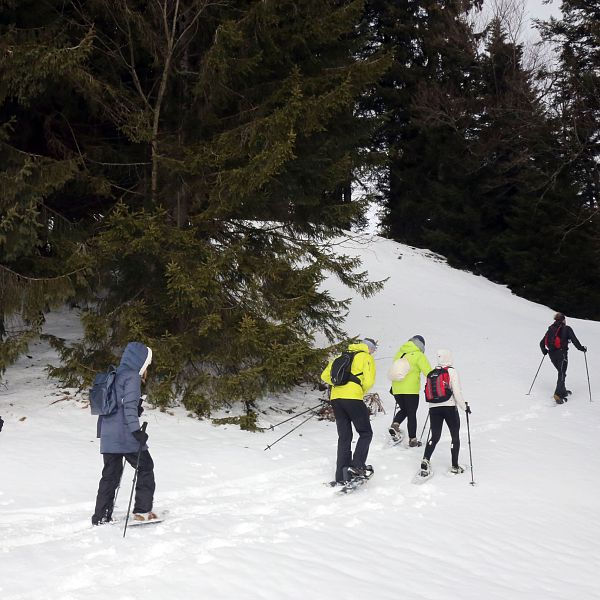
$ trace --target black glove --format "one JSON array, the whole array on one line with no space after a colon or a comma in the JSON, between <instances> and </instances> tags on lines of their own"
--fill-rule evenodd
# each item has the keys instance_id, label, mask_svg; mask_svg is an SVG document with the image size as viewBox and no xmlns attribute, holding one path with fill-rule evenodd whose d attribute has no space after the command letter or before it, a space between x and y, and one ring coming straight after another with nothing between
<instances>
[{"instance_id":1,"label":"black glove","mask_svg":"<svg viewBox=\"0 0 600 600\"><path fill-rule=\"evenodd\" d=\"M472 411L471 410L469 404L466 404L466 414L471 414Z\"/></svg>"},{"instance_id":2,"label":"black glove","mask_svg":"<svg viewBox=\"0 0 600 600\"><path fill-rule=\"evenodd\" d=\"M132 433L133 437L142 445L146 444L147 441L149 436L145 432L140 429L133 432Z\"/></svg>"},{"instance_id":3,"label":"black glove","mask_svg":"<svg viewBox=\"0 0 600 600\"><path fill-rule=\"evenodd\" d=\"M548 354L548 350L544 348L543 347L542 352L544 356Z\"/></svg>"},{"instance_id":4,"label":"black glove","mask_svg":"<svg viewBox=\"0 0 600 600\"><path fill-rule=\"evenodd\" d=\"M139 416L140 418L144 411L142 404L146 399L148 397L145 394L141 396L138 405L138 418Z\"/></svg>"},{"instance_id":5,"label":"black glove","mask_svg":"<svg viewBox=\"0 0 600 600\"><path fill-rule=\"evenodd\" d=\"M0 416L0 430L1 432L4 422Z\"/></svg>"},{"instance_id":6,"label":"black glove","mask_svg":"<svg viewBox=\"0 0 600 600\"><path fill-rule=\"evenodd\" d=\"M583 346L582 349L582 350L585 354L587 351L587 347Z\"/></svg>"}]
</instances>

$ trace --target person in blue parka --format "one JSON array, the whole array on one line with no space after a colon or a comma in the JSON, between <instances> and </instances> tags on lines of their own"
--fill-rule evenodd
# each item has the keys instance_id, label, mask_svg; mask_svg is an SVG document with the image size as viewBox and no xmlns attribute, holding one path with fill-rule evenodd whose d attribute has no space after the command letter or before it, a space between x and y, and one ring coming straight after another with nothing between
<instances>
[{"instance_id":1,"label":"person in blue parka","mask_svg":"<svg viewBox=\"0 0 600 600\"><path fill-rule=\"evenodd\" d=\"M155 487L154 465L146 444L149 436L140 429L141 401L141 383L146 381L147 370L152 360L152 350L140 342L129 342L125 348L116 374L115 383L118 407L116 412L110 415L100 416L98 420L98 436L100 440L100 451L103 456L104 466L98 490L92 524L97 525L111 521L116 489L119 485L124 466L123 459L135 468L141 446L136 487L133 519L139 521L157 519L156 514L152 512Z\"/></svg>"}]
</instances>

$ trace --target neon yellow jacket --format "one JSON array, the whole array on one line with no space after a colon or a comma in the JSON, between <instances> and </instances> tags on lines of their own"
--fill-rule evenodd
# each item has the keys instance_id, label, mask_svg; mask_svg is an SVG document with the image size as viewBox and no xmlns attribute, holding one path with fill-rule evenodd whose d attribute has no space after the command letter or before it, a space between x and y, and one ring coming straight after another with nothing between
<instances>
[{"instance_id":1,"label":"neon yellow jacket","mask_svg":"<svg viewBox=\"0 0 600 600\"><path fill-rule=\"evenodd\" d=\"M408 341L400 347L393 360L399 359L404 354L406 358L411 366L410 370L402 381L396 381L392 382L392 390L393 394L419 394L421 386L420 372L426 376L432 369L428 359L412 341Z\"/></svg>"},{"instance_id":2,"label":"neon yellow jacket","mask_svg":"<svg viewBox=\"0 0 600 600\"><path fill-rule=\"evenodd\" d=\"M374 360L366 344L362 343L357 343L348 345L348 351L358 352L354 357L351 369L351 373L357 376L361 384L351 381L344 385L332 387L330 399L350 399L363 400L363 397L374 384L376 375L376 369ZM331 385L331 374L332 360L328 364L321 375L322 380Z\"/></svg>"}]
</instances>

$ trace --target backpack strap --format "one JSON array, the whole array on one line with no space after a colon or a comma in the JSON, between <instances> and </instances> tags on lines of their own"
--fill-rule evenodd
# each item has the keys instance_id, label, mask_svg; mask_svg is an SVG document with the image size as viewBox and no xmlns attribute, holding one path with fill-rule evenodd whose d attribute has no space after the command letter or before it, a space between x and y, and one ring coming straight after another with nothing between
<instances>
[{"instance_id":1,"label":"backpack strap","mask_svg":"<svg viewBox=\"0 0 600 600\"><path fill-rule=\"evenodd\" d=\"M362 388L362 383L359 378L358 376L363 374L363 372L362 372L355 374L351 372L351 370L354 359L358 353L364 352L363 350L359 350L353 353L354 354L351 365L350 366L349 381L361 386Z\"/></svg>"}]
</instances>

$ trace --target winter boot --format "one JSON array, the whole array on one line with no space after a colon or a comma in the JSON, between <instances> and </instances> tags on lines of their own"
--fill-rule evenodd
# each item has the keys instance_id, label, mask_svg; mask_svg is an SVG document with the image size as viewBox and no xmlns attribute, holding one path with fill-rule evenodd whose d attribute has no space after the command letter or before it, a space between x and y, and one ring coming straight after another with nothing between
<instances>
[{"instance_id":1,"label":"winter boot","mask_svg":"<svg viewBox=\"0 0 600 600\"><path fill-rule=\"evenodd\" d=\"M564 403L564 399L559 395L555 393L553 397L556 403L558 404L562 404Z\"/></svg>"},{"instance_id":2,"label":"winter boot","mask_svg":"<svg viewBox=\"0 0 600 600\"><path fill-rule=\"evenodd\" d=\"M374 471L373 467L371 465L367 465L364 467L348 467L348 474L351 480L357 478L369 479L373 475Z\"/></svg>"},{"instance_id":3,"label":"winter boot","mask_svg":"<svg viewBox=\"0 0 600 600\"><path fill-rule=\"evenodd\" d=\"M455 474L459 474L464 473L464 469L462 466L458 465L459 466L452 466L450 470L451 473Z\"/></svg>"},{"instance_id":4,"label":"winter boot","mask_svg":"<svg viewBox=\"0 0 600 600\"><path fill-rule=\"evenodd\" d=\"M422 442L420 441L416 438L410 438L409 443L409 447L418 447L422 446Z\"/></svg>"},{"instance_id":5,"label":"winter boot","mask_svg":"<svg viewBox=\"0 0 600 600\"><path fill-rule=\"evenodd\" d=\"M430 474L431 470L430 461L427 459L423 458L421 462L419 475L422 477L428 477Z\"/></svg>"}]
</instances>

